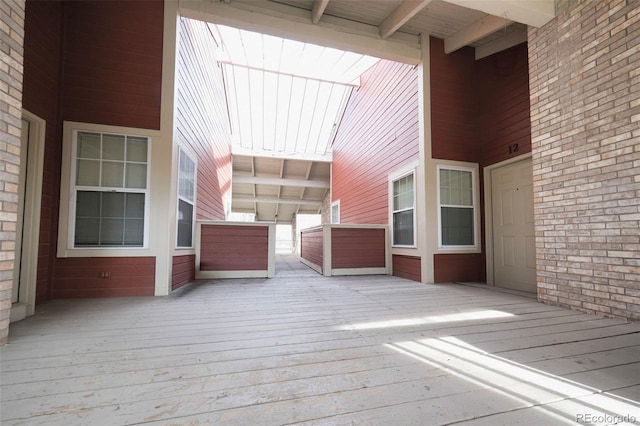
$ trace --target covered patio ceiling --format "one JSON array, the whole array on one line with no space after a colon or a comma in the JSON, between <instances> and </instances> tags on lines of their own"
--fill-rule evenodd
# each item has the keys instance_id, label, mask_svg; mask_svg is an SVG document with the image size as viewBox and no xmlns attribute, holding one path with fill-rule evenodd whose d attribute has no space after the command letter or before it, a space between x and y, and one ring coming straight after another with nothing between
<instances>
[{"instance_id":1,"label":"covered patio ceiling","mask_svg":"<svg viewBox=\"0 0 640 426\"><path fill-rule=\"evenodd\" d=\"M450 53L466 46L474 47L477 60L526 41L528 26L540 27L554 17L554 0L262 0L226 0L219 2L181 2L184 16L210 21L211 32L218 42L218 54L224 74L233 138L232 212L255 213L257 220L290 222L296 213L320 213L322 200L329 188L331 145L351 91L359 85L359 77L380 58L415 64L421 62L418 35L425 34L444 39L445 52Z\"/></svg>"}]
</instances>

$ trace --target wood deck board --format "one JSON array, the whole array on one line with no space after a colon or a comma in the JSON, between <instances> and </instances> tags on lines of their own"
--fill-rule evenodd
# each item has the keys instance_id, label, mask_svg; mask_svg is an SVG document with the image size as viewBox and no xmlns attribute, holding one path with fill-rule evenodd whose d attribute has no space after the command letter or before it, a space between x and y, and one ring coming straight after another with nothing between
<instances>
[{"instance_id":1,"label":"wood deck board","mask_svg":"<svg viewBox=\"0 0 640 426\"><path fill-rule=\"evenodd\" d=\"M280 270L274 279L197 281L167 297L57 300L38 307L36 316L12 325L9 344L0 350L0 418L2 425L169 424L397 424L399 418L403 424L510 424L517 420L537 424L572 423L580 410L596 409L603 403L625 410L636 410L640 416L640 324L596 317L538 303L526 297L458 285L426 285L399 278L382 276L325 278L289 259L279 259ZM510 316L455 320L447 315L495 310ZM407 325L391 322L409 319L424 321ZM562 387L569 386L574 394L562 394ZM620 403L613 394L629 398Z\"/></svg>"}]
</instances>

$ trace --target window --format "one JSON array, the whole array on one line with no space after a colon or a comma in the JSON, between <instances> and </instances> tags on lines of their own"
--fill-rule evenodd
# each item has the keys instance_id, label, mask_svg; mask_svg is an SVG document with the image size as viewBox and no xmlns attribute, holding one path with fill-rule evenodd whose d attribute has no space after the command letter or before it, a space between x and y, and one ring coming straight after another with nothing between
<instances>
[{"instance_id":1,"label":"window","mask_svg":"<svg viewBox=\"0 0 640 426\"><path fill-rule=\"evenodd\" d=\"M192 248L193 233L195 194L195 183L196 169L195 162L181 149L179 155L178 185L177 228L177 247L182 248Z\"/></svg>"},{"instance_id":2,"label":"window","mask_svg":"<svg viewBox=\"0 0 640 426\"><path fill-rule=\"evenodd\" d=\"M84 131L74 132L73 159L74 163L72 183L72 200L75 200L75 210L72 205L74 222L73 239L74 247L143 247L145 242L146 210L148 202L148 165L149 139L145 137Z\"/></svg>"},{"instance_id":3,"label":"window","mask_svg":"<svg viewBox=\"0 0 640 426\"><path fill-rule=\"evenodd\" d=\"M393 201L392 199L393 246L415 246L415 218L414 211L415 207L414 174L413 172L392 181Z\"/></svg>"},{"instance_id":4,"label":"window","mask_svg":"<svg viewBox=\"0 0 640 426\"><path fill-rule=\"evenodd\" d=\"M439 229L441 248L477 248L476 223L476 199L475 178L476 170L472 168L439 165L438 171Z\"/></svg>"},{"instance_id":5,"label":"window","mask_svg":"<svg viewBox=\"0 0 640 426\"><path fill-rule=\"evenodd\" d=\"M331 223L334 224L339 224L340 222L340 202L339 200L331 204Z\"/></svg>"}]
</instances>

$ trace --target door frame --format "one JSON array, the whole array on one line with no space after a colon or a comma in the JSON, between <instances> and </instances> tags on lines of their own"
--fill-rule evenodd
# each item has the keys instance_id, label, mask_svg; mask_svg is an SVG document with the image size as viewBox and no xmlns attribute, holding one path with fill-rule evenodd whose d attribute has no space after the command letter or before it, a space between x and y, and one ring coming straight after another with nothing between
<instances>
[{"instance_id":1,"label":"door frame","mask_svg":"<svg viewBox=\"0 0 640 426\"><path fill-rule=\"evenodd\" d=\"M23 109L21 118L30 123L26 169L26 177L21 172L20 185L26 185L24 200L22 200L24 213L21 229L17 228L15 232L22 232L22 241L20 255L14 261L14 280L20 279L18 301L12 304L10 322L18 321L35 313L36 286L39 244L42 194L44 161L46 121L33 113ZM21 247L16 247L17 252Z\"/></svg>"},{"instance_id":2,"label":"door frame","mask_svg":"<svg viewBox=\"0 0 640 426\"><path fill-rule=\"evenodd\" d=\"M532 158L532 153L528 153L505 160L483 168L484 192L484 212L485 240L486 278L488 286L495 286L494 261L493 225L493 214L492 181L492 171L512 164Z\"/></svg>"}]
</instances>

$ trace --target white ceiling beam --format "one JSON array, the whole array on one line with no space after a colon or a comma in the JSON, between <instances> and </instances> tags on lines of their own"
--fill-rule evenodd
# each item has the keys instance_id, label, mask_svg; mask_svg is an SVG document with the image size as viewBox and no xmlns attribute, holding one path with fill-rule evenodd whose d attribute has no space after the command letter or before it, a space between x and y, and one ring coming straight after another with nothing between
<instances>
[{"instance_id":1,"label":"white ceiling beam","mask_svg":"<svg viewBox=\"0 0 640 426\"><path fill-rule=\"evenodd\" d=\"M471 44L501 29L503 29L511 22L489 14L480 20L451 36L445 39L444 44L445 53L451 53L463 47Z\"/></svg>"},{"instance_id":2,"label":"white ceiling beam","mask_svg":"<svg viewBox=\"0 0 640 426\"><path fill-rule=\"evenodd\" d=\"M320 20L329 2L329 0L315 0L313 5L312 12L312 20L313 24L317 24Z\"/></svg>"},{"instance_id":3,"label":"white ceiling beam","mask_svg":"<svg viewBox=\"0 0 640 426\"><path fill-rule=\"evenodd\" d=\"M527 41L527 28L523 28L508 34L504 37L494 40L493 41L482 45L475 48L475 59L478 60L496 53L510 48Z\"/></svg>"},{"instance_id":4,"label":"white ceiling beam","mask_svg":"<svg viewBox=\"0 0 640 426\"><path fill-rule=\"evenodd\" d=\"M316 25L309 20L309 11L273 2L232 2L228 4L216 1L200 1L180 0L179 14L184 17L261 33L298 41L320 45L414 65L421 63L421 51L418 37L413 35L398 33L387 39L380 38L378 27L327 15Z\"/></svg>"},{"instance_id":5,"label":"white ceiling beam","mask_svg":"<svg viewBox=\"0 0 640 426\"><path fill-rule=\"evenodd\" d=\"M283 178L248 176L238 176L234 175L232 178L232 182L238 184L266 185L298 187L303 188L316 188L325 189L330 187L329 181L317 180L309 180L299 179Z\"/></svg>"},{"instance_id":6,"label":"white ceiling beam","mask_svg":"<svg viewBox=\"0 0 640 426\"><path fill-rule=\"evenodd\" d=\"M282 151L253 151L253 150L235 145L232 145L232 155L236 155L260 158L283 159L287 159L304 161L327 162L332 162L332 155L331 151L324 154L300 153L289 153Z\"/></svg>"},{"instance_id":7,"label":"white ceiling beam","mask_svg":"<svg viewBox=\"0 0 640 426\"><path fill-rule=\"evenodd\" d=\"M555 0L444 0L447 2L475 10L478 10L492 15L539 28L543 26L555 17Z\"/></svg>"},{"instance_id":8,"label":"white ceiling beam","mask_svg":"<svg viewBox=\"0 0 640 426\"><path fill-rule=\"evenodd\" d=\"M293 199L284 198L270 197L261 196L259 197L232 197L232 202L236 203L257 203L280 204L301 205L317 207L322 205L322 201L307 200Z\"/></svg>"},{"instance_id":9,"label":"white ceiling beam","mask_svg":"<svg viewBox=\"0 0 640 426\"><path fill-rule=\"evenodd\" d=\"M382 23L379 30L380 35L384 40L394 33L421 10L425 8L433 0L404 0Z\"/></svg>"}]
</instances>

